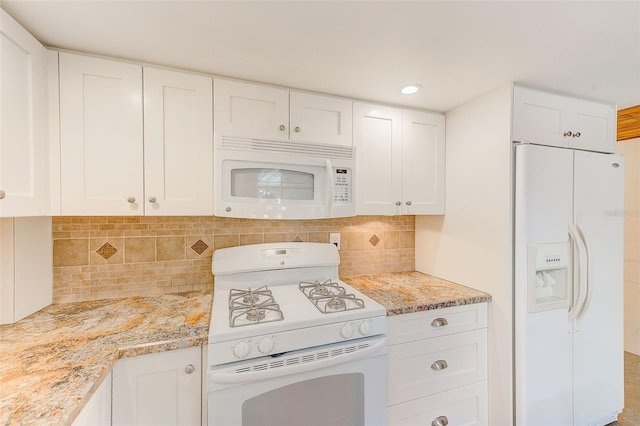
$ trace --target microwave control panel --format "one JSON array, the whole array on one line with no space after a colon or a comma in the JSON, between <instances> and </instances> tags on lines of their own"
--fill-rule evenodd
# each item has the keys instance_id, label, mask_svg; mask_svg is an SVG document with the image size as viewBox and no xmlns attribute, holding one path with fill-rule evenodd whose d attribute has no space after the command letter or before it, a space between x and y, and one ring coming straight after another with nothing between
<instances>
[{"instance_id":1,"label":"microwave control panel","mask_svg":"<svg viewBox=\"0 0 640 426\"><path fill-rule=\"evenodd\" d=\"M352 196L353 192L352 183L352 170L347 168L334 168L333 185L334 183L334 203L339 204L348 204L352 202Z\"/></svg>"}]
</instances>

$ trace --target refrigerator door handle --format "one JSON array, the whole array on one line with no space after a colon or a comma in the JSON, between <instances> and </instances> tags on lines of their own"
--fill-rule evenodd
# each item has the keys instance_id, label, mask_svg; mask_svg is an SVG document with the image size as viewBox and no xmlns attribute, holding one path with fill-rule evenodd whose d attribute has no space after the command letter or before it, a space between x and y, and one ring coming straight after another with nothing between
<instances>
[{"instance_id":1,"label":"refrigerator door handle","mask_svg":"<svg viewBox=\"0 0 640 426\"><path fill-rule=\"evenodd\" d=\"M586 250L576 228L573 224L569 224L568 229L570 237L578 255L578 264L577 271L574 270L573 274L573 289L576 295L573 299L573 304L569 311L568 318L570 322L576 320L586 300L586 271L585 267L586 261ZM578 278L578 282L576 285L576 274Z\"/></svg>"},{"instance_id":2,"label":"refrigerator door handle","mask_svg":"<svg viewBox=\"0 0 640 426\"><path fill-rule=\"evenodd\" d=\"M577 315L577 320L580 320L584 315L588 309L591 300L592 292L592 285L591 281L592 277L592 263L591 252L588 241L584 232L580 225L576 225L577 235L578 235L583 245L586 256L586 264L582 271L586 272L585 277L585 293L584 302Z\"/></svg>"}]
</instances>

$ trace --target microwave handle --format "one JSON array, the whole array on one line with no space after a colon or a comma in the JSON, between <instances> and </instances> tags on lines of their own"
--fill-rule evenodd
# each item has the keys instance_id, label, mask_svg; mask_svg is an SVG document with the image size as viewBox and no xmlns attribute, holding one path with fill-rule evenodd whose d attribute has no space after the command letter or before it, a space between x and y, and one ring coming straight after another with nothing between
<instances>
[{"instance_id":1,"label":"microwave handle","mask_svg":"<svg viewBox=\"0 0 640 426\"><path fill-rule=\"evenodd\" d=\"M327 178L327 187L325 203L326 215L328 217L332 217L332 211L334 195L333 169L330 159L325 159L325 166Z\"/></svg>"}]
</instances>

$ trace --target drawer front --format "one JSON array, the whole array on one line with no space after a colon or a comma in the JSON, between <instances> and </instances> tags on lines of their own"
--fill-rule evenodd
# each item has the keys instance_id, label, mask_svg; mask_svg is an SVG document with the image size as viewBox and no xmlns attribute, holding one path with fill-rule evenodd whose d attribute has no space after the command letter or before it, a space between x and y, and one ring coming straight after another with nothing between
<instances>
[{"instance_id":1,"label":"drawer front","mask_svg":"<svg viewBox=\"0 0 640 426\"><path fill-rule=\"evenodd\" d=\"M440 336L487 327L487 302L453 307L392 316L388 316L388 333L389 345L409 342L421 339Z\"/></svg>"},{"instance_id":2,"label":"drawer front","mask_svg":"<svg viewBox=\"0 0 640 426\"><path fill-rule=\"evenodd\" d=\"M391 405L449 390L458 387L486 380L487 376L487 336L486 329L481 329L468 332L428 339L388 347L388 403Z\"/></svg>"},{"instance_id":3,"label":"drawer front","mask_svg":"<svg viewBox=\"0 0 640 426\"><path fill-rule=\"evenodd\" d=\"M388 421L390 426L413 426L417 425L432 426L438 426L446 424L450 426L476 426L488 424L486 381L478 383L435 395L392 406L388 410Z\"/></svg>"}]
</instances>

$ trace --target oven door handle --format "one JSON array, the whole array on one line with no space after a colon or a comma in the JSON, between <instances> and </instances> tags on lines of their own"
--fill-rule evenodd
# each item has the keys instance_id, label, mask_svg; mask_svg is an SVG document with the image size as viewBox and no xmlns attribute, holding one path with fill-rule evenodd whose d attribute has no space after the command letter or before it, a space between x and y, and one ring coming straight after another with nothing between
<instances>
[{"instance_id":1,"label":"oven door handle","mask_svg":"<svg viewBox=\"0 0 640 426\"><path fill-rule=\"evenodd\" d=\"M346 354L327 358L318 361L306 362L299 364L270 368L265 370L244 372L240 373L223 373L209 372L209 380L214 383L229 384L237 384L257 381L294 374L299 374L366 358L376 354L386 352L387 344L386 337L366 348L357 350Z\"/></svg>"}]
</instances>

